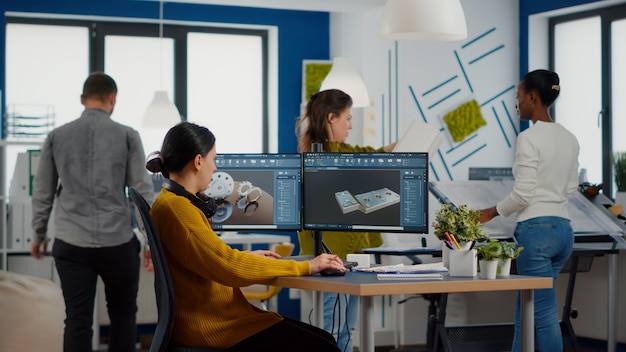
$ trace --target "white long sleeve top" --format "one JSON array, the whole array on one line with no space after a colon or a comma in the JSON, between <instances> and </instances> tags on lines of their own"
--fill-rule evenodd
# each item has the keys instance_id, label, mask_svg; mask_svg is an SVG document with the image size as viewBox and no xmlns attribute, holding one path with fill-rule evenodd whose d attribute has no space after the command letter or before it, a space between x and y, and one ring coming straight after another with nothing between
<instances>
[{"instance_id":1,"label":"white long sleeve top","mask_svg":"<svg viewBox=\"0 0 626 352\"><path fill-rule=\"evenodd\" d=\"M555 216L570 219L567 204L574 194L578 186L578 166L579 144L575 136L560 124L538 121L518 136L515 162L513 168L515 183L513 191L503 200L497 204L496 208L499 214L505 216L517 212L516 222L542 216Z\"/></svg>"}]
</instances>

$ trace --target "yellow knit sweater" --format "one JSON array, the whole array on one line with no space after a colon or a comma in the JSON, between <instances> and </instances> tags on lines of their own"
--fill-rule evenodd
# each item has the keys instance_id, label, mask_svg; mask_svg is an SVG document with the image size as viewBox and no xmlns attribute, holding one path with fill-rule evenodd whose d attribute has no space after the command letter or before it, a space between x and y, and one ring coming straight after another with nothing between
<instances>
[{"instance_id":1,"label":"yellow knit sweater","mask_svg":"<svg viewBox=\"0 0 626 352\"><path fill-rule=\"evenodd\" d=\"M161 240L172 279L176 298L176 311L172 339L173 343L180 346L193 347L228 348L249 337L275 324L283 319L278 314L257 309L246 300L239 288L253 284L266 284L273 279L280 276L297 276L310 275L309 262L286 261L259 256L233 249L222 241L211 228L205 215L186 198L175 194L166 189L162 189L151 210L157 232Z\"/></svg>"}]
</instances>

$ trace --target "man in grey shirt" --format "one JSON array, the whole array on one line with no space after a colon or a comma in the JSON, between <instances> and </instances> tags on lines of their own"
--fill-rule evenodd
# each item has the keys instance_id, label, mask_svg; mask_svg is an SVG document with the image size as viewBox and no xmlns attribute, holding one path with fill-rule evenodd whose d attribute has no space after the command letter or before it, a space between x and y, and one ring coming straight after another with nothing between
<instances>
[{"instance_id":1,"label":"man in grey shirt","mask_svg":"<svg viewBox=\"0 0 626 352\"><path fill-rule=\"evenodd\" d=\"M81 101L85 108L81 117L50 132L43 144L38 171L33 181L32 209L35 238L31 247L31 256L41 259L47 250L47 233L49 220L53 221L56 229L52 253L61 282L66 308L64 351L91 351L93 313L97 279L101 277L104 282L110 325L109 351L135 351L136 337L136 321L140 243L133 232L131 214L126 194L127 186L135 187L150 203L155 197L150 175L145 171L145 155L140 137L136 130L113 121L110 117L116 103L117 85L111 77L101 72L95 72L90 75L84 83ZM50 220L53 204L55 210Z\"/></svg>"}]
</instances>

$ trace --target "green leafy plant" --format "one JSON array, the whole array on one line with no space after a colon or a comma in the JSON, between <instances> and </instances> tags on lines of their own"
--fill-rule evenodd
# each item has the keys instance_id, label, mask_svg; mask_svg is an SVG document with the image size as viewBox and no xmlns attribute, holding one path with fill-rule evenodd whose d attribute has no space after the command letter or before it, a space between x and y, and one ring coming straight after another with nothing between
<instances>
[{"instance_id":1,"label":"green leafy plant","mask_svg":"<svg viewBox=\"0 0 626 352\"><path fill-rule=\"evenodd\" d=\"M618 192L626 192L626 152L616 152L613 156L613 162L615 182L616 182Z\"/></svg>"},{"instance_id":2,"label":"green leafy plant","mask_svg":"<svg viewBox=\"0 0 626 352\"><path fill-rule=\"evenodd\" d=\"M484 241L478 242L474 248L475 248L477 252L477 256L479 260L488 260L486 261L496 260L502 257L503 251L503 247L501 242L494 238L492 238Z\"/></svg>"},{"instance_id":3,"label":"green leafy plant","mask_svg":"<svg viewBox=\"0 0 626 352\"><path fill-rule=\"evenodd\" d=\"M452 234L459 241L473 241L487 237L487 235L483 230L479 221L480 215L480 211L465 205L461 205L455 208L448 204L442 204L441 208L435 211L435 220L432 224L435 230L434 233L437 238L441 240L446 240L445 232Z\"/></svg>"},{"instance_id":4,"label":"green leafy plant","mask_svg":"<svg viewBox=\"0 0 626 352\"><path fill-rule=\"evenodd\" d=\"M508 258L512 259L516 259L524 248L523 246L519 246L514 242L505 241L501 241L502 250L501 259L506 259Z\"/></svg>"}]
</instances>

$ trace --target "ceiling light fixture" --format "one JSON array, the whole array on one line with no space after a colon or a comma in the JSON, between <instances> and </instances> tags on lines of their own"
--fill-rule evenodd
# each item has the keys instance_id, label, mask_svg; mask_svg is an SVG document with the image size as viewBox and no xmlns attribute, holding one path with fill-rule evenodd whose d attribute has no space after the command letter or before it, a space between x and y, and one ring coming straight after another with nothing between
<instances>
[{"instance_id":1,"label":"ceiling light fixture","mask_svg":"<svg viewBox=\"0 0 626 352\"><path fill-rule=\"evenodd\" d=\"M387 0L383 13L380 30L382 36L388 39L401 41L405 40L422 41L453 41L467 39L467 26L462 6L459 0Z\"/></svg>"},{"instance_id":2,"label":"ceiling light fixture","mask_svg":"<svg viewBox=\"0 0 626 352\"><path fill-rule=\"evenodd\" d=\"M162 48L163 44L163 1L160 1L159 41L160 49L160 70L159 74L160 84L160 90L155 91L153 99L144 113L142 122L145 127L170 127L181 121L181 116L179 111L169 98L167 91L163 90L162 85L162 73L163 69L162 58L163 52Z\"/></svg>"},{"instance_id":3,"label":"ceiling light fixture","mask_svg":"<svg viewBox=\"0 0 626 352\"><path fill-rule=\"evenodd\" d=\"M320 91L331 89L338 89L349 95L353 101L353 108L370 106L370 101L368 92L365 83L353 65L350 59L346 57L335 57L330 71L321 84ZM342 11L341 16L341 23L342 53L344 50L344 14Z\"/></svg>"}]
</instances>

